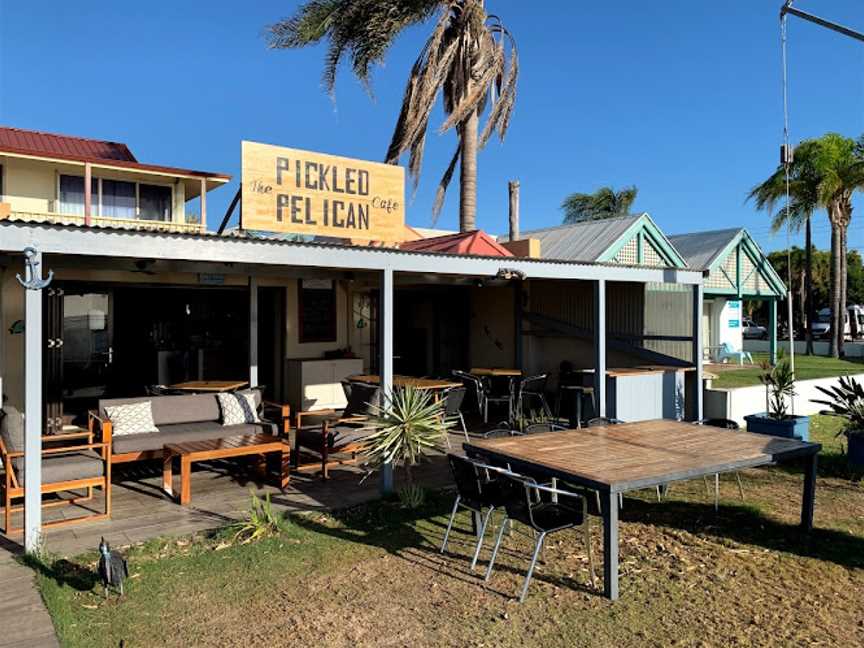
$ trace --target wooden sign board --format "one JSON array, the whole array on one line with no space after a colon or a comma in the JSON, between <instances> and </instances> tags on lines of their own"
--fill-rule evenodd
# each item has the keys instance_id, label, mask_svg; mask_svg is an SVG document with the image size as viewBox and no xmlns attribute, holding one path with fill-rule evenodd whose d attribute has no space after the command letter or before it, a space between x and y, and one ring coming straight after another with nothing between
<instances>
[{"instance_id":1,"label":"wooden sign board","mask_svg":"<svg viewBox=\"0 0 864 648\"><path fill-rule=\"evenodd\" d=\"M390 243L403 241L405 237L404 214L404 168L397 166L251 142L242 141L242 226L247 229L380 241Z\"/></svg>"}]
</instances>

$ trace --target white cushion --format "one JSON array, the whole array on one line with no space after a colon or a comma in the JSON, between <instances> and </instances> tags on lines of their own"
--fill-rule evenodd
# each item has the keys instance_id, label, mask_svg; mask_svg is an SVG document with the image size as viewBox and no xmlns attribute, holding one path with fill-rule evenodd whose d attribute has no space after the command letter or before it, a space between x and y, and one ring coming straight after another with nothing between
<instances>
[{"instance_id":1,"label":"white cushion","mask_svg":"<svg viewBox=\"0 0 864 648\"><path fill-rule=\"evenodd\" d=\"M238 392L234 393L219 393L216 395L219 402L222 414L222 425L224 426L254 423L260 422L260 417L258 416L255 397L252 393L246 392Z\"/></svg>"},{"instance_id":2,"label":"white cushion","mask_svg":"<svg viewBox=\"0 0 864 648\"><path fill-rule=\"evenodd\" d=\"M141 401L143 402L106 407L105 411L112 424L114 437L132 434L151 433L159 431L153 420L151 401Z\"/></svg>"}]
</instances>

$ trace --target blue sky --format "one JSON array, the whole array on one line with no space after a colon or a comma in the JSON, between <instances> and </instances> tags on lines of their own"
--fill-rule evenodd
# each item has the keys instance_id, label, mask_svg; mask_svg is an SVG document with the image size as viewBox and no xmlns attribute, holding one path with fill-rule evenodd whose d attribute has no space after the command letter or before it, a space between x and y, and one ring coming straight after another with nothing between
<instances>
[{"instance_id":1,"label":"blue sky","mask_svg":"<svg viewBox=\"0 0 864 648\"><path fill-rule=\"evenodd\" d=\"M718 2L620 0L590 3L487 0L488 9L500 15L518 40L521 64L519 94L511 130L505 143L492 142L480 156L478 226L495 234L507 228L507 180L521 180L523 230L559 223L561 198L572 191L591 191L604 184L639 186L638 210L648 211L668 234L745 225L768 251L785 246L785 234L770 236L767 217L744 202L747 191L776 166L782 126L778 13L781 0L733 0ZM374 160L382 159L392 131L407 74L429 30L428 24L406 32L374 74L375 99L369 97L346 69L339 76L335 105L320 87L323 47L292 51L267 51L262 34L264 26L294 12L297 2L19 2L0 0L0 124L127 142L140 161L239 174L240 140L248 139ZM864 132L864 45L792 18L789 27L791 124L793 141L834 130L854 137ZM408 214L408 224L429 227L435 187L456 143L453 135L430 133L422 179ZM859 0L799 0L798 6L864 31L864 8ZM224 213L237 183L209 194L211 220ZM849 247L864 248L864 201L858 198ZM457 227L458 191L454 183L438 226ZM814 222L818 245L827 246L827 221L821 213Z\"/></svg>"}]
</instances>

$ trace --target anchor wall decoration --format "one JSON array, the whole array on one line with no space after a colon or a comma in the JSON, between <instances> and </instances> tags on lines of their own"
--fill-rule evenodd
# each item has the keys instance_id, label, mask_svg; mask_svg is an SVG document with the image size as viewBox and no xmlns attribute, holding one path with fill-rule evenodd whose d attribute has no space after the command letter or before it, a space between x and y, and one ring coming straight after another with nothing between
<instances>
[{"instance_id":1,"label":"anchor wall decoration","mask_svg":"<svg viewBox=\"0 0 864 648\"><path fill-rule=\"evenodd\" d=\"M26 267L25 274L27 278L25 280L20 274L16 274L17 281L26 289L31 290L40 290L46 287L52 282L54 274L50 269L47 277L43 279L39 268L40 262L35 260L38 254L37 250L32 247L26 247L24 251Z\"/></svg>"}]
</instances>

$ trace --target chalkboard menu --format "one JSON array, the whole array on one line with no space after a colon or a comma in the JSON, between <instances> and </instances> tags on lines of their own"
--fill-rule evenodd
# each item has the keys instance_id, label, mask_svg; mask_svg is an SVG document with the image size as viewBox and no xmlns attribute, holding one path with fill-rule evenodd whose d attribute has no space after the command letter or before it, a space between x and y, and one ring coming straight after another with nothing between
<instances>
[{"instance_id":1,"label":"chalkboard menu","mask_svg":"<svg viewBox=\"0 0 864 648\"><path fill-rule=\"evenodd\" d=\"M298 293L299 335L299 343L326 342L335 342L337 338L336 329L336 296L334 280L305 279L300 282Z\"/></svg>"}]
</instances>

